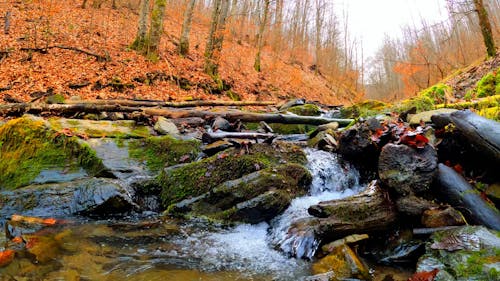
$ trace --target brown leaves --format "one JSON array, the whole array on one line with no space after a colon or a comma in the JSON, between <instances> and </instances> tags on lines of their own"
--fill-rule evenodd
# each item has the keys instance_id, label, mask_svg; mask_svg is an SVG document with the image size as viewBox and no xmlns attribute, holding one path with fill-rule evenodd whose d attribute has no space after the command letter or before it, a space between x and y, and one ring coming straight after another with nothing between
<instances>
[{"instance_id":1,"label":"brown leaves","mask_svg":"<svg viewBox=\"0 0 500 281\"><path fill-rule=\"evenodd\" d=\"M434 269L431 271L424 271L415 273L413 276L408 279L408 281L433 281L439 271L439 269Z\"/></svg>"},{"instance_id":2,"label":"brown leaves","mask_svg":"<svg viewBox=\"0 0 500 281\"><path fill-rule=\"evenodd\" d=\"M402 122L397 121L393 121L389 122L386 121L381 124L381 128L376 129L376 131L372 133L371 138L372 142L379 144L382 142L382 139L386 139L386 141L398 143L407 145L411 147L420 149L425 147L429 142L428 138L423 135L427 129L421 125L414 130L407 126Z\"/></svg>"},{"instance_id":3,"label":"brown leaves","mask_svg":"<svg viewBox=\"0 0 500 281\"><path fill-rule=\"evenodd\" d=\"M0 251L0 267L3 267L9 264L13 261L15 255L15 251L11 250Z\"/></svg>"}]
</instances>

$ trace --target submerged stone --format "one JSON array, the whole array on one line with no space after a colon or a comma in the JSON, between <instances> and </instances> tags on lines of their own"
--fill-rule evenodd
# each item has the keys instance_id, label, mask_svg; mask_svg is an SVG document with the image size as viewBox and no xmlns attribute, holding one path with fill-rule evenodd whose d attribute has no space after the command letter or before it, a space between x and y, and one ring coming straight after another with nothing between
<instances>
[{"instance_id":1,"label":"submerged stone","mask_svg":"<svg viewBox=\"0 0 500 281\"><path fill-rule=\"evenodd\" d=\"M344 244L335 249L328 255L312 265L312 270L313 274L321 274L329 272L334 272L335 275L328 280L343 280L347 278L356 278L360 280L371 280L371 276L367 267L359 258L353 250L349 246Z\"/></svg>"}]
</instances>

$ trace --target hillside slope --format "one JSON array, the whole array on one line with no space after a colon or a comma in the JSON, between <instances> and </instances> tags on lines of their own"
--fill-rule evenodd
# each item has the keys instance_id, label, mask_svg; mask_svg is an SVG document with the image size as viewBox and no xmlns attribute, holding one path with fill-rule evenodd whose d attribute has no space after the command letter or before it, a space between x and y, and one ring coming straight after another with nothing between
<instances>
[{"instance_id":1,"label":"hillside slope","mask_svg":"<svg viewBox=\"0 0 500 281\"><path fill-rule=\"evenodd\" d=\"M305 65L287 63L267 49L263 55L263 72L259 73L253 70L254 47L249 40L241 40L228 32L224 46L220 70L222 79L231 86L230 91L221 93L208 76L203 73L203 54L209 22L208 15L197 12L194 17L191 40L192 51L188 57L182 58L175 53L182 20L182 7L168 7L158 62L151 62L135 52L128 49L128 45L133 41L137 27L137 3L129 1L129 7L123 3L116 9L110 9L107 2L99 9L89 7L85 9L79 8L80 1L40 1L16 1L12 4L0 4L0 14L4 16L7 10L11 12L9 33L0 35L0 102L29 101L51 93L59 93L67 97L77 95L85 99L100 98L129 98L163 100L213 99L278 100L301 97L327 104L345 104L353 100L356 96L339 83L327 82L324 77L316 75ZM110 58L110 61L100 61L93 55Z\"/></svg>"}]
</instances>

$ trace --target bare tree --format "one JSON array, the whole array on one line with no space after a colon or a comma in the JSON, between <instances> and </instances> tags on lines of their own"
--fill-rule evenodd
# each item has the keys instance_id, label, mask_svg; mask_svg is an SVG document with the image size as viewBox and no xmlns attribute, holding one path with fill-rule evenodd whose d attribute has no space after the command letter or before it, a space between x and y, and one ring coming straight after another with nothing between
<instances>
[{"instance_id":1,"label":"bare tree","mask_svg":"<svg viewBox=\"0 0 500 281\"><path fill-rule=\"evenodd\" d=\"M189 36L191 28L193 14L196 1L197 0L189 0L188 4L184 13L184 19L182 27L180 40L179 45L179 51L180 55L184 56L188 54L189 50Z\"/></svg>"},{"instance_id":2,"label":"bare tree","mask_svg":"<svg viewBox=\"0 0 500 281\"><path fill-rule=\"evenodd\" d=\"M149 32L148 37L148 44L147 53L151 58L155 58L157 55L160 42L161 36L163 32L163 22L165 14L166 4L166 0L155 0L154 2L153 9L151 13L151 23Z\"/></svg>"},{"instance_id":3,"label":"bare tree","mask_svg":"<svg viewBox=\"0 0 500 281\"><path fill-rule=\"evenodd\" d=\"M264 5L262 13L261 20L259 26L259 31L257 41L257 51L254 64L254 69L258 72L262 71L261 70L261 55L262 49L264 45L264 34L265 28L267 24L269 11L270 2L272 1L268 0L264 0Z\"/></svg>"},{"instance_id":4,"label":"bare tree","mask_svg":"<svg viewBox=\"0 0 500 281\"><path fill-rule=\"evenodd\" d=\"M150 2L149 0L141 0L140 5L140 12L139 17L137 34L135 39L131 46L132 49L140 51L143 51L146 45L146 38L148 25L147 24Z\"/></svg>"},{"instance_id":5,"label":"bare tree","mask_svg":"<svg viewBox=\"0 0 500 281\"><path fill-rule=\"evenodd\" d=\"M326 4L324 0L315 0L316 15L315 16L315 56L314 61L315 69L315 74L319 74L319 60L321 48L321 42L322 30L324 19Z\"/></svg>"},{"instance_id":6,"label":"bare tree","mask_svg":"<svg viewBox=\"0 0 500 281\"><path fill-rule=\"evenodd\" d=\"M225 25L226 20L229 8L229 0L213 0L213 9L211 22L210 29L205 51L205 72L209 75L214 79L218 81L220 80L218 77L218 67L219 59L221 54L224 37Z\"/></svg>"},{"instance_id":7,"label":"bare tree","mask_svg":"<svg viewBox=\"0 0 500 281\"><path fill-rule=\"evenodd\" d=\"M473 0L476 12L478 16L479 22L485 46L486 46L488 56L493 58L496 54L496 50L492 32L491 24L488 17L488 13L483 3L483 0Z\"/></svg>"}]
</instances>

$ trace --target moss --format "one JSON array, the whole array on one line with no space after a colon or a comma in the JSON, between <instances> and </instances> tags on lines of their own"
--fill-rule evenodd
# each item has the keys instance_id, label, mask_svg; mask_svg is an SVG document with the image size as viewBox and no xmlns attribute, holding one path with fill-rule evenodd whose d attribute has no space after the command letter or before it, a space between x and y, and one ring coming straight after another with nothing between
<instances>
[{"instance_id":1,"label":"moss","mask_svg":"<svg viewBox=\"0 0 500 281\"><path fill-rule=\"evenodd\" d=\"M230 149L201 161L190 163L178 168L165 170L157 178L157 183L162 189L161 194L162 204L165 208L171 204L193 196L198 196L211 190L225 181L237 179L245 175L283 162L290 163L305 164L307 161L303 152L300 148L289 144L283 144L273 147L261 144L257 144L252 146L248 152L242 155L240 149Z\"/></svg>"},{"instance_id":2,"label":"moss","mask_svg":"<svg viewBox=\"0 0 500 281\"><path fill-rule=\"evenodd\" d=\"M478 98L481 98L494 95L495 93L495 85L496 81L495 76L493 73L489 73L484 76L481 79L478 83L476 92Z\"/></svg>"},{"instance_id":3,"label":"moss","mask_svg":"<svg viewBox=\"0 0 500 281\"><path fill-rule=\"evenodd\" d=\"M85 168L90 175L96 175L105 169L101 161L96 157L95 152L86 145L82 144L77 138L67 136L59 134L52 130L48 129L44 120L27 116L10 121L0 129L0 177L0 187L9 189L13 189L30 184L40 173L43 169L49 169L58 167L71 170L81 167Z\"/></svg>"},{"instance_id":4,"label":"moss","mask_svg":"<svg viewBox=\"0 0 500 281\"><path fill-rule=\"evenodd\" d=\"M157 171L164 167L193 161L201 151L200 148L201 143L197 140L179 140L167 135L168 136L156 137L151 137L144 139L130 141L129 152L131 157L145 161L149 169L153 171Z\"/></svg>"},{"instance_id":5,"label":"moss","mask_svg":"<svg viewBox=\"0 0 500 281\"><path fill-rule=\"evenodd\" d=\"M305 116L317 116L321 115L321 110L317 105L311 104L303 104L305 105L296 106L292 107L286 110L288 111L298 115Z\"/></svg>"},{"instance_id":6,"label":"moss","mask_svg":"<svg viewBox=\"0 0 500 281\"><path fill-rule=\"evenodd\" d=\"M61 104L65 103L65 99L63 95L61 94L54 94L56 95L52 95L47 98L47 103L52 104Z\"/></svg>"},{"instance_id":7,"label":"moss","mask_svg":"<svg viewBox=\"0 0 500 281\"><path fill-rule=\"evenodd\" d=\"M229 90L225 92L227 93L226 94L231 100L236 101L241 101L241 96L237 93L230 90Z\"/></svg>"},{"instance_id":8,"label":"moss","mask_svg":"<svg viewBox=\"0 0 500 281\"><path fill-rule=\"evenodd\" d=\"M273 130L275 133L280 134L305 134L314 130L318 127L317 126L300 124L281 124L275 123L277 124L271 124L269 125Z\"/></svg>"},{"instance_id":9,"label":"moss","mask_svg":"<svg viewBox=\"0 0 500 281\"><path fill-rule=\"evenodd\" d=\"M427 97L431 99L432 99L433 103L436 104L445 102L447 94L452 92L452 88L446 84L440 83L426 89L419 93L420 98L421 97Z\"/></svg>"}]
</instances>

